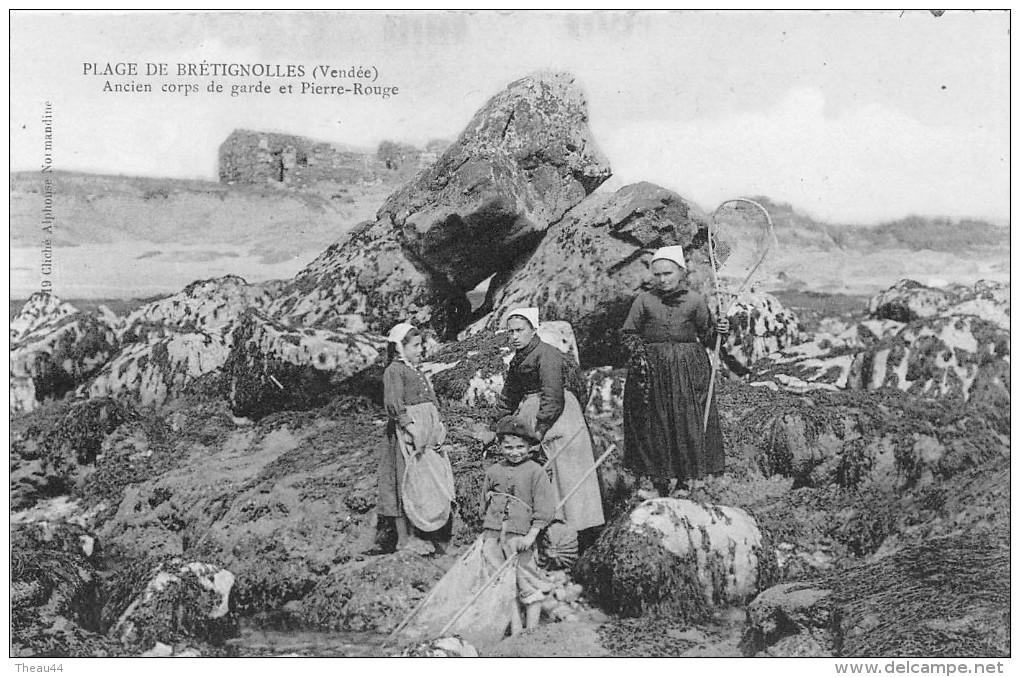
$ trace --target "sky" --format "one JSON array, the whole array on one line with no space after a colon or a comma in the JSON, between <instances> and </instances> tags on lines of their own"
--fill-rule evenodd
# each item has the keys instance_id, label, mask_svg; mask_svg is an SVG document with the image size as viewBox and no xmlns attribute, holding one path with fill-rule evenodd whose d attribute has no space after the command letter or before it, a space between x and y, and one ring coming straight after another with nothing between
<instances>
[{"instance_id":1,"label":"sky","mask_svg":"<svg viewBox=\"0 0 1020 677\"><path fill-rule=\"evenodd\" d=\"M454 139L483 104L509 83L541 68L572 72L588 98L591 131L614 169L605 190L644 180L672 189L708 211L727 198L762 194L820 218L843 223L874 223L912 214L1009 220L1009 14L949 12L937 18L929 12L456 12L41 14L17 11L11 15L11 170L38 170L43 152L43 109L49 101L53 111L53 164L58 169L113 174L216 179L217 148L235 127L274 131L370 148L386 138L421 145L433 138ZM397 96L214 94L204 90L212 79L222 84L301 82L312 78L177 77L176 64L206 62L375 68L379 75L374 85L399 87ZM85 74L86 64L168 63L168 76L105 77ZM102 92L106 81L154 84L152 93ZM201 91L188 96L158 91L162 84L199 84Z\"/></svg>"}]
</instances>

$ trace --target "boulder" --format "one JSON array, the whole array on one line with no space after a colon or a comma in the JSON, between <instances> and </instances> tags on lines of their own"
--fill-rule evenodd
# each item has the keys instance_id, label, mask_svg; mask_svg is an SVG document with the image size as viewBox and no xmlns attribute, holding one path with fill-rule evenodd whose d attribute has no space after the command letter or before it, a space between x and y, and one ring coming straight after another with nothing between
<instances>
[{"instance_id":1,"label":"boulder","mask_svg":"<svg viewBox=\"0 0 1020 677\"><path fill-rule=\"evenodd\" d=\"M753 290L741 294L733 300L727 315L730 325L730 332L724 345L726 352L744 367L749 367L777 352L803 341L805 337L795 313L784 308L776 298L770 294Z\"/></svg>"},{"instance_id":2,"label":"boulder","mask_svg":"<svg viewBox=\"0 0 1020 677\"><path fill-rule=\"evenodd\" d=\"M353 230L348 240L330 247L286 284L267 312L272 316L294 325L334 330L347 329L366 330L385 335L394 324L406 320L420 327L429 326L445 335L458 330L466 319L471 306L463 292L452 287L426 269L424 265L405 249L391 225L381 222L364 222Z\"/></svg>"},{"instance_id":3,"label":"boulder","mask_svg":"<svg viewBox=\"0 0 1020 677\"><path fill-rule=\"evenodd\" d=\"M610 176L609 164L598 149L587 126L587 101L573 76L566 73L540 72L515 81L485 104L439 160L390 197L379 210L378 220L392 224L401 242L427 266L461 290L468 291L505 266L507 260L529 253L548 228Z\"/></svg>"},{"instance_id":4,"label":"boulder","mask_svg":"<svg viewBox=\"0 0 1020 677\"><path fill-rule=\"evenodd\" d=\"M924 285L913 280L903 279L890 288L872 297L869 302L869 314L876 319L890 319L905 323L939 314L953 303L954 297L951 293Z\"/></svg>"},{"instance_id":5,"label":"boulder","mask_svg":"<svg viewBox=\"0 0 1020 677\"><path fill-rule=\"evenodd\" d=\"M855 356L847 384L850 389L898 388L915 396L967 400L978 393L985 401L1009 403L1009 350L1010 334L997 325L973 315L930 317L910 323L893 336L882 340Z\"/></svg>"},{"instance_id":6,"label":"boulder","mask_svg":"<svg viewBox=\"0 0 1020 677\"><path fill-rule=\"evenodd\" d=\"M239 634L238 621L230 606L230 595L234 582L234 574L215 565L198 562L185 563L178 559L163 563L155 570L142 591L128 606L110 630L108 635L117 639L127 648L141 652L152 649L158 641L171 646L181 639L191 639L218 645Z\"/></svg>"},{"instance_id":7,"label":"boulder","mask_svg":"<svg viewBox=\"0 0 1020 677\"><path fill-rule=\"evenodd\" d=\"M743 604L772 583L776 572L775 555L768 536L761 531L753 518L739 508L703 504L683 499L662 498L646 501L605 530L596 543L584 553L575 568L575 578L583 585L589 599L611 613L629 616L659 613L691 621L704 618L715 605Z\"/></svg>"},{"instance_id":8,"label":"boulder","mask_svg":"<svg viewBox=\"0 0 1020 677\"><path fill-rule=\"evenodd\" d=\"M231 341L232 347L224 368L227 379L230 405L235 415L257 419L272 411L307 408L322 403L332 396L334 388L338 383L373 364L385 346L384 338L341 330L292 329L252 311L247 314L234 331Z\"/></svg>"},{"instance_id":9,"label":"boulder","mask_svg":"<svg viewBox=\"0 0 1020 677\"><path fill-rule=\"evenodd\" d=\"M815 587L807 583L787 583L769 588L757 596L747 607L747 618L742 645L745 656L764 655L789 657L807 655L832 657L831 649L835 643L834 633L838 631L838 618L833 609L831 590Z\"/></svg>"},{"instance_id":10,"label":"boulder","mask_svg":"<svg viewBox=\"0 0 1020 677\"><path fill-rule=\"evenodd\" d=\"M179 396L190 384L203 375L215 372L223 367L229 355L229 336L200 332L180 333L153 328L146 332L146 338L128 344L87 383L78 388L78 394L92 398L109 397L128 400L143 405L161 405Z\"/></svg>"},{"instance_id":11,"label":"boulder","mask_svg":"<svg viewBox=\"0 0 1020 677\"><path fill-rule=\"evenodd\" d=\"M250 285L242 278L235 275L228 275L223 277L196 281L190 284L177 294L145 304L129 314L124 320L121 336L125 343L163 338L174 333L185 334L204 334L222 337L227 341L233 326L248 308L263 309L268 306L272 298L264 287Z\"/></svg>"},{"instance_id":12,"label":"boulder","mask_svg":"<svg viewBox=\"0 0 1020 677\"><path fill-rule=\"evenodd\" d=\"M71 306L57 302L54 296L43 299L36 295L13 322L17 324L18 340L11 343L10 366L11 413L22 413L34 410L43 400L62 396L95 373L115 355L120 346L115 328L106 321L90 313L68 311Z\"/></svg>"},{"instance_id":13,"label":"boulder","mask_svg":"<svg viewBox=\"0 0 1020 677\"><path fill-rule=\"evenodd\" d=\"M533 254L514 269L498 275L490 282L486 305L492 312L474 324L469 331L504 326L507 314L516 307L538 306L543 320L561 320L570 322L579 338L581 364L619 366L625 358L620 348L619 329L626 317L633 299L649 276L647 268L650 251L661 246L677 244L684 245L695 288L711 290L711 274L706 245L707 223L699 209L675 193L650 183L639 183L627 186L612 194L594 194L569 212L549 230ZM720 240L716 252L725 261L730 245Z\"/></svg>"}]
</instances>

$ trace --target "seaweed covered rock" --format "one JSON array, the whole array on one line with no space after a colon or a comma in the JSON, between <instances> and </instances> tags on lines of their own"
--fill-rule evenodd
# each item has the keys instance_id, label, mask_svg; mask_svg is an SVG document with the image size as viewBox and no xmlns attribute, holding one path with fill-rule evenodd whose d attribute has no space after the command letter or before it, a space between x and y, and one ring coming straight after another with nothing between
<instances>
[{"instance_id":1,"label":"seaweed covered rock","mask_svg":"<svg viewBox=\"0 0 1020 677\"><path fill-rule=\"evenodd\" d=\"M530 252L546 230L610 176L610 166L597 147L587 125L587 100L571 74L541 71L511 83L477 112L460 136L434 164L388 198L378 212L379 220L391 224L413 255L460 290L468 291L502 268L508 260Z\"/></svg>"},{"instance_id":2,"label":"seaweed covered rock","mask_svg":"<svg viewBox=\"0 0 1020 677\"><path fill-rule=\"evenodd\" d=\"M433 587L445 573L444 567L432 560L407 552L391 554L348 563L337 568L321 579L302 604L302 619L305 624L321 629L334 630L391 632L421 597Z\"/></svg>"},{"instance_id":3,"label":"seaweed covered rock","mask_svg":"<svg viewBox=\"0 0 1020 677\"><path fill-rule=\"evenodd\" d=\"M63 319L79 312L77 308L70 304L60 300L57 296L47 293L37 292L32 294L16 316L11 320L9 328L11 345L13 345L38 329L57 323Z\"/></svg>"},{"instance_id":4,"label":"seaweed covered rock","mask_svg":"<svg viewBox=\"0 0 1020 677\"><path fill-rule=\"evenodd\" d=\"M232 573L215 565L198 562L183 563L180 559L165 563L156 569L139 595L129 604L109 632L110 636L116 638L128 649L138 651L150 650L157 642L172 645L181 639L192 639L216 645L238 635L239 629L236 615L230 611L230 593L235 580Z\"/></svg>"},{"instance_id":5,"label":"seaweed covered rock","mask_svg":"<svg viewBox=\"0 0 1020 677\"><path fill-rule=\"evenodd\" d=\"M93 400L75 402L61 413L52 427L33 431L39 434L34 440L30 435L19 447L24 457L40 459L47 479L50 492L70 489L83 467L94 463L106 437L136 414L132 406L107 398L98 398Z\"/></svg>"},{"instance_id":6,"label":"seaweed covered rock","mask_svg":"<svg viewBox=\"0 0 1020 677\"><path fill-rule=\"evenodd\" d=\"M895 490L930 483L933 478L946 477L1008 452L1002 436L1009 427L1004 411L975 402L960 406L960 402L919 400L899 391L871 392L815 392L808 395L764 391L757 388L739 387L719 393L724 430L731 445L749 444L754 462L765 477L780 475L794 479L794 487L834 485L852 489L873 485Z\"/></svg>"},{"instance_id":7,"label":"seaweed covered rock","mask_svg":"<svg viewBox=\"0 0 1020 677\"><path fill-rule=\"evenodd\" d=\"M955 658L1010 656L1010 562L1009 527L988 531L966 531L912 545L880 559L853 564L834 573L826 583L833 590L832 603L839 616L839 640L835 654L844 657L936 657Z\"/></svg>"},{"instance_id":8,"label":"seaweed covered rock","mask_svg":"<svg viewBox=\"0 0 1020 677\"><path fill-rule=\"evenodd\" d=\"M692 621L703 619L714 605L742 604L770 585L775 575L775 556L769 538L745 511L735 508L701 504L683 499L661 498L647 501L606 529L595 544L585 552L575 567L575 577L584 587L589 599L608 611L626 616L663 614Z\"/></svg>"},{"instance_id":9,"label":"seaweed covered rock","mask_svg":"<svg viewBox=\"0 0 1020 677\"><path fill-rule=\"evenodd\" d=\"M747 607L747 619L742 645L745 656L760 655L790 657L807 655L830 656L836 641L834 634L838 633L838 620L831 602L832 591L803 583L788 583L769 588L757 596ZM809 645L813 649L805 652Z\"/></svg>"},{"instance_id":10,"label":"seaweed covered rock","mask_svg":"<svg viewBox=\"0 0 1020 677\"><path fill-rule=\"evenodd\" d=\"M543 319L569 321L579 336L580 363L588 365L620 365L625 357L620 349L619 332L634 297L648 277L649 250L665 245L682 244L693 271L692 279L696 288L708 288L711 284L707 247L707 224L699 209L677 194L650 183L639 183L627 186L612 194L595 194L582 201L549 230L533 254L515 268L498 275L490 283L486 303L493 311L474 325L472 331L503 326L509 312L516 307L538 306ZM720 241L717 248L718 257L725 260L728 244Z\"/></svg>"},{"instance_id":11,"label":"seaweed covered rock","mask_svg":"<svg viewBox=\"0 0 1020 677\"><path fill-rule=\"evenodd\" d=\"M234 330L230 355L223 367L227 378L230 406L236 415L254 418L285 409L306 409L324 402L333 395L337 384L375 363L385 341L380 337L340 330L293 329L250 311Z\"/></svg>"},{"instance_id":12,"label":"seaweed covered rock","mask_svg":"<svg viewBox=\"0 0 1020 677\"><path fill-rule=\"evenodd\" d=\"M249 308L262 309L268 305L272 297L263 287L248 284L244 279L235 275L228 275L223 277L192 282L177 294L145 304L129 314L125 319L121 337L125 343L163 338L174 333L185 334L203 334L223 337L228 341L231 328Z\"/></svg>"},{"instance_id":13,"label":"seaweed covered rock","mask_svg":"<svg viewBox=\"0 0 1020 677\"><path fill-rule=\"evenodd\" d=\"M869 315L879 319L890 319L905 323L939 314L951 305L954 297L948 292L927 286L913 280L903 279L890 288L872 297L869 302Z\"/></svg>"},{"instance_id":14,"label":"seaweed covered rock","mask_svg":"<svg viewBox=\"0 0 1020 677\"><path fill-rule=\"evenodd\" d=\"M228 340L221 335L199 332L185 333L157 331L153 330L143 339L128 344L87 383L78 388L78 393L92 398L111 397L126 400L142 405L162 405L182 394L192 382L204 375L216 372L222 368L228 357Z\"/></svg>"},{"instance_id":15,"label":"seaweed covered rock","mask_svg":"<svg viewBox=\"0 0 1020 677\"><path fill-rule=\"evenodd\" d=\"M736 297L727 315L730 325L730 334L726 337L725 348L726 352L744 367L749 367L772 354L801 342L804 338L798 319L793 312L783 307L775 297L770 294L751 290Z\"/></svg>"},{"instance_id":16,"label":"seaweed covered rock","mask_svg":"<svg viewBox=\"0 0 1020 677\"><path fill-rule=\"evenodd\" d=\"M71 306L57 302L55 297L42 298L37 293L12 323L12 340L10 354L10 413L23 413L37 408L42 401L64 395L94 374L117 353L119 343L115 328L102 318L87 312L70 312ZM18 339L13 339L16 327Z\"/></svg>"},{"instance_id":17,"label":"seaweed covered rock","mask_svg":"<svg viewBox=\"0 0 1020 677\"><path fill-rule=\"evenodd\" d=\"M894 336L878 342L855 356L847 384L850 389L898 388L914 396L966 400L980 394L981 400L994 404L1009 404L1009 372L1010 334L995 324L974 316L936 316L912 322Z\"/></svg>"},{"instance_id":18,"label":"seaweed covered rock","mask_svg":"<svg viewBox=\"0 0 1020 677\"><path fill-rule=\"evenodd\" d=\"M69 524L55 525L37 524L14 524L11 534L11 569L13 625L26 627L46 616L61 616L91 631L99 630L99 611L102 605L102 583L97 569L98 553L92 536L79 527ZM82 540L82 536L92 539L92 545Z\"/></svg>"},{"instance_id":19,"label":"seaweed covered rock","mask_svg":"<svg viewBox=\"0 0 1020 677\"><path fill-rule=\"evenodd\" d=\"M751 382L755 385L803 393L815 390L838 390L846 388L855 356L861 351L898 332L905 324L892 320L866 320L847 327L841 325L837 333L819 332L811 340L787 346L771 354L754 366Z\"/></svg>"},{"instance_id":20,"label":"seaweed covered rock","mask_svg":"<svg viewBox=\"0 0 1020 677\"><path fill-rule=\"evenodd\" d=\"M301 271L282 290L267 312L271 316L293 325L333 330L364 328L383 335L397 322L407 321L421 327L428 326L445 335L457 331L464 322L470 309L466 295L429 271L423 264L407 251L390 224L381 222L364 222L353 230L348 240L331 246Z\"/></svg>"}]
</instances>

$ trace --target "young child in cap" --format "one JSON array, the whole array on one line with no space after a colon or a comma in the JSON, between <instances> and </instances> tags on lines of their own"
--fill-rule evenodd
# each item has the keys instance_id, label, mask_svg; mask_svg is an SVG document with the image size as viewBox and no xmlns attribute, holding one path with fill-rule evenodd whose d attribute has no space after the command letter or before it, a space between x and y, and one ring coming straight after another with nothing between
<instances>
[{"instance_id":1,"label":"young child in cap","mask_svg":"<svg viewBox=\"0 0 1020 677\"><path fill-rule=\"evenodd\" d=\"M483 551L487 562L496 568L510 557L520 554L517 564L518 601L525 609L526 628L536 627L540 618L542 600L552 587L546 576L536 563L534 544L541 530L554 519L556 500L552 483L541 466L530 458L531 447L541 442L537 435L526 422L516 416L507 416L499 421L495 429L503 459L487 468L482 491L483 521L484 534ZM515 634L520 628L520 618L510 627Z\"/></svg>"}]
</instances>

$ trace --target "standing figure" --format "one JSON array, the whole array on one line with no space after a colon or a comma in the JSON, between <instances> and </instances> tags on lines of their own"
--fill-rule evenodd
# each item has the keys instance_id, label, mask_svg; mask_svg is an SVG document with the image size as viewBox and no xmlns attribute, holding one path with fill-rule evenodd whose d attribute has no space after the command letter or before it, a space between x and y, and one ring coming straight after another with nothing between
<instances>
[{"instance_id":1,"label":"standing figure","mask_svg":"<svg viewBox=\"0 0 1020 677\"><path fill-rule=\"evenodd\" d=\"M553 586L535 559L535 542L541 530L553 521L556 502L553 487L543 468L530 458L531 446L539 444L539 438L521 418L506 416L495 426L502 458L487 469L482 491L483 525L483 555L490 568L497 568L510 557L517 556L516 570L518 603L525 609L526 627L535 627L540 619L542 601ZM514 635L521 628L519 614L513 614L510 627Z\"/></svg>"},{"instance_id":2,"label":"standing figure","mask_svg":"<svg viewBox=\"0 0 1020 677\"><path fill-rule=\"evenodd\" d=\"M516 352L510 363L504 387L500 399L500 408L517 416L534 429L540 440L546 457L551 460L554 486L560 498L565 497L595 464L592 442L579 400L564 385L564 356L558 349L542 341L537 334L539 320L537 308L524 308L511 311L506 324ZM600 486L597 475L592 472L563 507L564 520L571 529L579 533L605 524ZM581 535L582 540L590 540L593 532Z\"/></svg>"},{"instance_id":3,"label":"standing figure","mask_svg":"<svg viewBox=\"0 0 1020 677\"><path fill-rule=\"evenodd\" d=\"M681 246L668 246L656 251L651 261L654 289L636 296L622 329L630 359L624 395L625 465L640 476L650 479L654 492L642 492L644 497L669 495L671 481L675 479L678 484L725 472L725 461L721 431L715 402L708 402L711 365L706 347L713 345L716 333L724 336L730 329L724 317L713 327L708 307L703 295L688 288L688 271ZM710 408L707 432L703 432L705 406Z\"/></svg>"},{"instance_id":4,"label":"standing figure","mask_svg":"<svg viewBox=\"0 0 1020 677\"><path fill-rule=\"evenodd\" d=\"M423 555L434 553L433 544L415 536L408 523L408 507L405 503L405 475L406 462L413 454L436 449L445 441L446 429L439 416L435 392L426 375L417 368L422 356L422 336L413 325L402 323L394 326L388 337L388 364L384 373L384 404L388 417L386 432L388 443L382 454L379 465L378 490L378 515L395 519L398 550L408 549ZM412 487L416 490L430 491L428 487Z\"/></svg>"}]
</instances>

